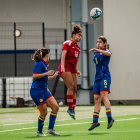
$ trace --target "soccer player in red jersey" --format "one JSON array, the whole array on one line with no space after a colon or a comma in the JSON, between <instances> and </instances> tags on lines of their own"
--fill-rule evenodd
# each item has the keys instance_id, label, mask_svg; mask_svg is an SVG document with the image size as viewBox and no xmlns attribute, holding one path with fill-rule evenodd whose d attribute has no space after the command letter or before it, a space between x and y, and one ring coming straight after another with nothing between
<instances>
[{"instance_id":1,"label":"soccer player in red jersey","mask_svg":"<svg viewBox=\"0 0 140 140\"><path fill-rule=\"evenodd\" d=\"M61 77L64 81L65 84L67 88L67 100L68 108L67 112L74 120L75 118L75 112L74 110L76 105L76 101L77 83L77 76L80 76L80 72L78 70L78 61L80 54L80 48L77 43L78 42L80 42L82 37L82 31L80 26L76 25L75 25L72 32L71 37L71 39L64 42L62 46L61 62L60 62L58 70Z\"/></svg>"}]
</instances>

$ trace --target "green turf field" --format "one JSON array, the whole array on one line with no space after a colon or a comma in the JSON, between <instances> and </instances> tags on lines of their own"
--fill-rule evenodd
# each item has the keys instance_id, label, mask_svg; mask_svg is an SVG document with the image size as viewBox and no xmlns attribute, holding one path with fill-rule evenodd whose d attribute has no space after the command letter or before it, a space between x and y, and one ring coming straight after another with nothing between
<instances>
[{"instance_id":1,"label":"green turf field","mask_svg":"<svg viewBox=\"0 0 140 140\"><path fill-rule=\"evenodd\" d=\"M106 119L104 111L104 107L102 107L102 110L100 116L100 121L101 125L97 128L90 132L87 130L89 127L92 119L91 119L93 108L92 106L85 107L81 106L76 108L76 114L77 118L76 120L72 120L68 115L66 112L66 107L61 107L58 115L57 122L55 128L61 135L61 136L56 137L49 135L45 137L41 137L37 138L36 136L37 122L38 113L35 113L35 108L8 108L4 109L0 108L0 140L33 140L31 139L51 140L55 139L62 140L140 140L140 107L138 106L113 106L112 109L115 121L114 125L110 130L106 129L107 125ZM46 119L46 123L44 128L44 132L46 132L47 128L47 124L48 116Z\"/></svg>"}]
</instances>

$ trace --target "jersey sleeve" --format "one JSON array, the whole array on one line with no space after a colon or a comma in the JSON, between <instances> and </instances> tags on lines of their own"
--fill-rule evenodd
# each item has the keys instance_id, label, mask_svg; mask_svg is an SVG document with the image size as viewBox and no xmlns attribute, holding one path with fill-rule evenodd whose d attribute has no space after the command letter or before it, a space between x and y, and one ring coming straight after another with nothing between
<instances>
[{"instance_id":1,"label":"jersey sleeve","mask_svg":"<svg viewBox=\"0 0 140 140\"><path fill-rule=\"evenodd\" d=\"M34 74L38 74L42 72L42 67L41 63L38 62L34 64L33 72Z\"/></svg>"},{"instance_id":2,"label":"jersey sleeve","mask_svg":"<svg viewBox=\"0 0 140 140\"><path fill-rule=\"evenodd\" d=\"M69 47L68 43L63 43L62 48L62 50L68 50L69 48Z\"/></svg>"}]
</instances>

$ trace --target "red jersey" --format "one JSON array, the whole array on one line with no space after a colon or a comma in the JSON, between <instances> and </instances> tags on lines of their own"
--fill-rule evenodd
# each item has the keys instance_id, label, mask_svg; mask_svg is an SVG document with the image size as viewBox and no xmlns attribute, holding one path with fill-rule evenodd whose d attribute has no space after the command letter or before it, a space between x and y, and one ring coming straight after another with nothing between
<instances>
[{"instance_id":1,"label":"red jersey","mask_svg":"<svg viewBox=\"0 0 140 140\"><path fill-rule=\"evenodd\" d=\"M70 40L68 40L64 42L62 46L62 51L65 50L67 50L67 53L65 59L65 71L71 71L72 73L76 73L76 68L77 64L80 54L80 48L77 43ZM59 67L59 72L61 68L60 69L60 64Z\"/></svg>"}]
</instances>

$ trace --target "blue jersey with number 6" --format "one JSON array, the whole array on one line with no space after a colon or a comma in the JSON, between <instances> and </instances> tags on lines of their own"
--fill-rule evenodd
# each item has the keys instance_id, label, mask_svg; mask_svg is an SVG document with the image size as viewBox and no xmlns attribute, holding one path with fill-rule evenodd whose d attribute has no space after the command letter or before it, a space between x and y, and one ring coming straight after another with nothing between
<instances>
[{"instance_id":1,"label":"blue jersey with number 6","mask_svg":"<svg viewBox=\"0 0 140 140\"><path fill-rule=\"evenodd\" d=\"M109 68L110 56L107 56L98 52L96 52L95 51L93 60L96 66L96 70L95 79L93 85L93 93L96 94L100 94L101 91L107 91L109 94L110 92L111 76L110 73ZM105 50L108 51L109 53L109 50Z\"/></svg>"},{"instance_id":2,"label":"blue jersey with number 6","mask_svg":"<svg viewBox=\"0 0 140 140\"><path fill-rule=\"evenodd\" d=\"M105 55L98 52L96 52L95 51L93 60L96 66L96 69L95 80L100 79L102 79L104 77L111 77L109 69L109 65L108 67L110 60L110 56L105 56ZM110 52L108 49L106 51Z\"/></svg>"}]
</instances>

